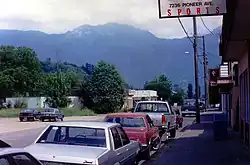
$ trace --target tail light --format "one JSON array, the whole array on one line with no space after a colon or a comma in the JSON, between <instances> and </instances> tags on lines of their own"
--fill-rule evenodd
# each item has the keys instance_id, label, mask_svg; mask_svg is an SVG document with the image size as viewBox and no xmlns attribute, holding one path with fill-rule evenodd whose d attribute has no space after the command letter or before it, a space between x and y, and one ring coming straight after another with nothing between
<instances>
[{"instance_id":1,"label":"tail light","mask_svg":"<svg viewBox=\"0 0 250 165\"><path fill-rule=\"evenodd\" d=\"M164 114L162 114L162 124L166 124L167 122L166 118Z\"/></svg>"}]
</instances>

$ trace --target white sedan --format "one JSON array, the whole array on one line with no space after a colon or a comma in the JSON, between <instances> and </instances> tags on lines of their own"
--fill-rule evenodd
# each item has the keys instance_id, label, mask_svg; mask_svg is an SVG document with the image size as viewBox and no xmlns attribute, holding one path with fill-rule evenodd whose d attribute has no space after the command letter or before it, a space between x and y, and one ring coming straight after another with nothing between
<instances>
[{"instance_id":1,"label":"white sedan","mask_svg":"<svg viewBox=\"0 0 250 165\"><path fill-rule=\"evenodd\" d=\"M75 165L79 164L98 165L121 165L125 164L127 165L131 165L136 163L137 156L140 150L140 146L138 142L134 141L130 141L122 127L118 124L114 123L98 122L62 122L49 125L41 134L34 143L24 149L31 153L39 160L45 165Z\"/></svg>"}]
</instances>

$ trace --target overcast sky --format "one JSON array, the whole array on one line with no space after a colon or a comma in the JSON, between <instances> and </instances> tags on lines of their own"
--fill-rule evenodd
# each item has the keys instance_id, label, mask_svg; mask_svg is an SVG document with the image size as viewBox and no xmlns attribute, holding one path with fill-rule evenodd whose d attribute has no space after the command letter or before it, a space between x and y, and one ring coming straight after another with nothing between
<instances>
[{"instance_id":1,"label":"overcast sky","mask_svg":"<svg viewBox=\"0 0 250 165\"><path fill-rule=\"evenodd\" d=\"M0 0L1 4L0 25L0 29L8 29L31 30L39 30L48 33L62 33L73 29L81 25L86 24L94 25L103 24L110 22L129 24L142 29L148 30L159 37L166 38L176 38L185 36L177 19L169 19L159 20L158 17L157 0ZM204 17L203 19L210 30L216 28L221 25L222 17ZM192 19L190 18L183 19L184 25L189 33L192 34ZM199 33L209 33L200 22L200 18L197 18L199 27Z\"/></svg>"}]
</instances>

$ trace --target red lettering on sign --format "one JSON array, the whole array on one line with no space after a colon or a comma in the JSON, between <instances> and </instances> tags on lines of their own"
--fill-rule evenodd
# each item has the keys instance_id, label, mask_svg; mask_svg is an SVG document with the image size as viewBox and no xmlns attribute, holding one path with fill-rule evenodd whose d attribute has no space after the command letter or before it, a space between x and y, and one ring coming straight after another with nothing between
<instances>
[{"instance_id":1,"label":"red lettering on sign","mask_svg":"<svg viewBox=\"0 0 250 165\"><path fill-rule=\"evenodd\" d=\"M191 12L190 7L189 9L188 7L186 11L188 16L189 14L190 16Z\"/></svg>"},{"instance_id":2,"label":"red lettering on sign","mask_svg":"<svg viewBox=\"0 0 250 165\"><path fill-rule=\"evenodd\" d=\"M182 11L181 9L178 9L178 16L180 16Z\"/></svg>"},{"instance_id":3,"label":"red lettering on sign","mask_svg":"<svg viewBox=\"0 0 250 165\"><path fill-rule=\"evenodd\" d=\"M200 12L200 8L197 8L196 13L197 11L197 15L202 14Z\"/></svg>"},{"instance_id":4,"label":"red lettering on sign","mask_svg":"<svg viewBox=\"0 0 250 165\"><path fill-rule=\"evenodd\" d=\"M219 14L220 12L219 7L216 7L216 14Z\"/></svg>"},{"instance_id":5,"label":"red lettering on sign","mask_svg":"<svg viewBox=\"0 0 250 165\"><path fill-rule=\"evenodd\" d=\"M171 9L169 9L167 10L168 16L171 16Z\"/></svg>"}]
</instances>

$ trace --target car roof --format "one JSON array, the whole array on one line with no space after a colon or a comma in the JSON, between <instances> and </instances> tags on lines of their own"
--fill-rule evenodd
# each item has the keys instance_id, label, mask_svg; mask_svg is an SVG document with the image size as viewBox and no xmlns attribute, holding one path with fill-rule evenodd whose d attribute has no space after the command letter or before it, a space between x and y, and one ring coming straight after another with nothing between
<instances>
[{"instance_id":1,"label":"car roof","mask_svg":"<svg viewBox=\"0 0 250 165\"><path fill-rule=\"evenodd\" d=\"M123 112L125 113L112 113L105 116L111 117L113 116L128 117L146 117L147 115L148 114L140 113L127 113Z\"/></svg>"},{"instance_id":2,"label":"car roof","mask_svg":"<svg viewBox=\"0 0 250 165\"><path fill-rule=\"evenodd\" d=\"M98 128L100 128L104 129L109 128L115 126L119 126L119 124L115 123L100 122L88 121L84 121L80 122L61 122L50 124L50 126L65 126L80 127Z\"/></svg>"},{"instance_id":3,"label":"car roof","mask_svg":"<svg viewBox=\"0 0 250 165\"><path fill-rule=\"evenodd\" d=\"M12 154L16 153L20 153L27 152L23 149L19 148L14 148L8 147L10 148L0 148L0 155Z\"/></svg>"},{"instance_id":4,"label":"car roof","mask_svg":"<svg viewBox=\"0 0 250 165\"><path fill-rule=\"evenodd\" d=\"M167 103L167 101L138 101L140 102L136 102L139 103Z\"/></svg>"}]
</instances>

